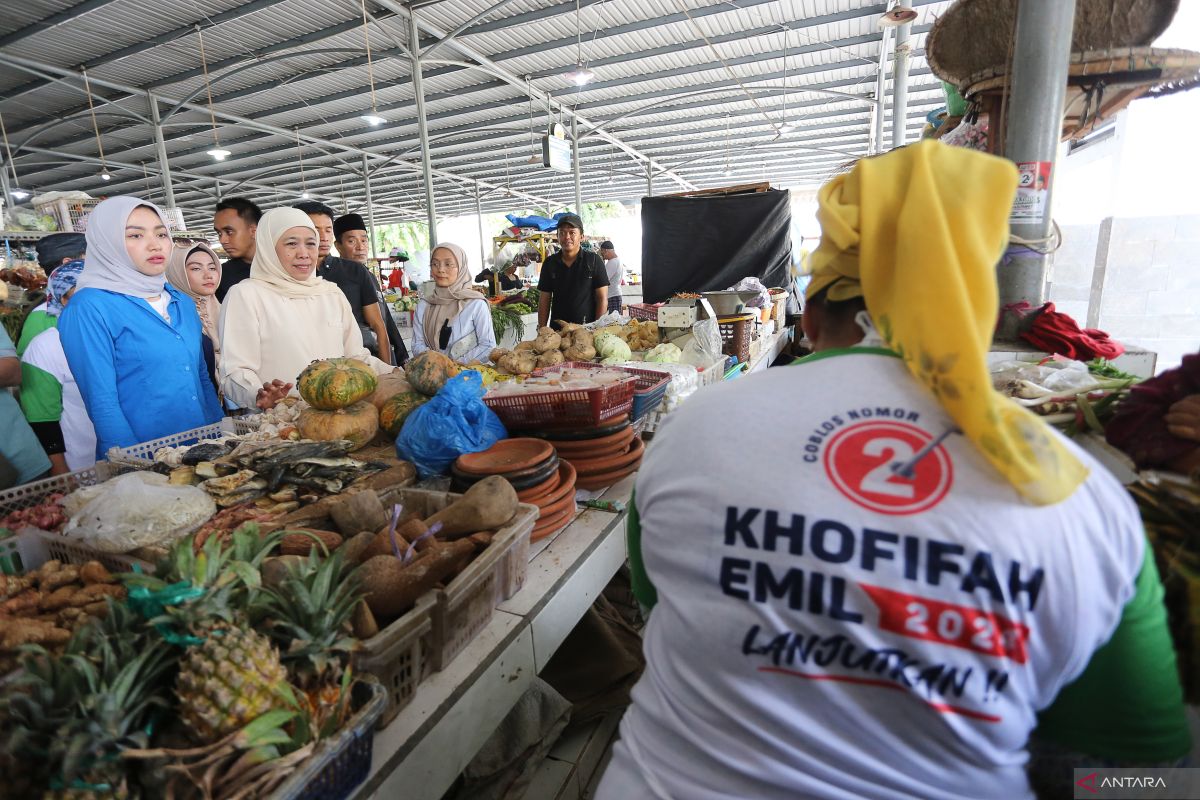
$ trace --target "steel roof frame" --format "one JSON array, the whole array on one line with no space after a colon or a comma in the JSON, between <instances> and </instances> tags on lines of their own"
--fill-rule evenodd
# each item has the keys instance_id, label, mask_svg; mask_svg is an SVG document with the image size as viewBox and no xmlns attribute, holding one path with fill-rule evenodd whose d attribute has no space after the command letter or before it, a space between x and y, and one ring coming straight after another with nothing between
<instances>
[{"instance_id":1,"label":"steel roof frame","mask_svg":"<svg viewBox=\"0 0 1200 800\"><path fill-rule=\"evenodd\" d=\"M670 102L698 96L695 85L646 91L638 94L566 104L571 99L582 100L578 88L551 88L547 91L528 86L525 76L514 75L496 62L574 45L575 37L567 37L488 55L462 41L462 37L505 29L550 16L572 13L576 6L570 1L500 19L483 21L512 1L503 0L446 31L416 13L418 29L422 32L417 48L427 55L444 48L454 50L469 61L429 60L443 68L422 70L426 79L477 68L496 77L458 90L427 94L425 102L454 99L511 86L518 96L428 114L428 120L437 121L511 106L517 97L523 104L528 88L536 103L557 105L560 115L580 120L579 162L581 172L621 174L601 160L616 151L649 168L654 177L666 177L689 189L696 186L674 170L704 159L722 160L720 154L695 155L687 149L672 149L685 141L692 146L721 144L720 137L704 135L719 132L721 125L694 127L696 123L724 120L726 113L714 110L698 116L675 119L666 115L682 114L692 109L743 103L744 94L739 96L732 80L707 80L704 101ZM437 138L451 140L431 145L425 150L456 170L438 169L429 184L444 186L438 191L461 196L464 200L448 202L449 207L475 201L471 192L447 187L480 185L490 197L499 191L541 205L559 205L559 201L515 189L511 181L502 185L483 177L500 172L478 148L509 141L523 139L529 132L515 127L505 132L503 124L528 122L524 113L438 129ZM299 138L325 155L305 159L312 189L329 195L334 182L342 183L344 176L361 180L363 172L342 161L340 154L352 154L375 161L367 179L384 177L383 170L400 176L397 192L414 201L411 178L416 178L421 167L378 149L401 144L410 146L415 137L411 131L381 140L361 138L374 129L364 128L339 131L333 140L307 131L356 118L354 111L320 116L299 126ZM772 117L779 107L771 106L762 122L763 114L747 108L732 109L728 115L737 120L747 142L756 142L746 150L750 157L770 153L786 153L802 161L801 142L810 142L815 152L823 152L830 136L844 140L861 130L860 110L841 108L818 114L798 114L806 123L827 118L839 119L801 127L799 134L846 129L830 135L799 139L795 133L778 141L793 145L792 149L765 147L776 140L769 137ZM293 132L261 120L297 109L293 106L234 115L220 108L220 101L248 97L296 79L295 75L242 88L229 95L216 96L216 114L224 125L240 126L254 133L237 139L221 137L232 146L263 144L222 164L224 169L236 168L238 161L263 166L264 156L293 149ZM777 59L832 49L874 44L880 40L876 33L728 58L722 63L689 64L590 84L585 92L605 92L655 80L682 78L699 73L720 71L725 65L750 66ZM215 166L209 162L186 169L170 168L181 177L179 189L182 198L209 195L205 183L218 192L222 184L252 188L259 192L284 193L296 182L279 186L260 183L262 178L287 167L237 170L229 178L192 170ZM710 36L714 44L742 41L775 33L879 14L886 10L887 3L879 4ZM0 46L24 39L48 27L61 26L77 14L102 10L111 0L88 0L0 38ZM878 72L874 56L833 62L825 62L778 72L744 77L745 82L755 84L786 77L862 67ZM288 49L348 33L359 26L359 20L351 20L263 48L281 59L293 56ZM62 148L89 143L93 136L82 134L38 148L31 143L45 123L20 129L27 136L17 145L29 153L60 155L71 161L87 162L88 157L75 153L61 153L49 148ZM117 98L99 97L115 110L100 112L111 117L140 116L119 104L132 98L145 103L146 86L130 87L115 81L102 81L89 74L92 84L125 94ZM761 86L754 93L762 98L825 91L834 94L833 86L852 87L864 85L868 76L803 85L772 88ZM615 65L649 57L707 46L702 40L693 40L591 60L594 66ZM89 66L109 63L183 36L196 29L196 25L179 27L148 40L147 46L133 45L88 61ZM687 15L677 13L605 27L593 36L598 40L688 19ZM375 25L401 18L406 22L412 19L412 9L427 6L433 2L420 2L402 6L395 0L374 0ZM788 104L789 114L834 103L874 107L876 100L873 94L842 93L842 98L806 100ZM38 76L32 83L69 85L76 73L25 59L25 64L14 64ZM235 9L212 15L212 23L202 25L207 29L272 6L284 0L254 0ZM739 3L720 3L689 11L692 17L712 16L752 8L775 0L743 0ZM163 138L176 146L187 136L209 130L207 122L171 121L172 135ZM239 73L264 62L231 56L213 64L233 67L217 79ZM160 98L178 109L207 115L208 107L187 101L198 96L195 92L180 99ZM362 88L310 99L303 104L311 107L360 95ZM560 186L570 183L570 175L541 174L538 181L557 193ZM581 113L615 106L626 109L607 120L591 121ZM198 69L156 80L146 85L166 86L196 76ZM335 72L354 70L366 58L345 60L329 65ZM171 151L172 160L183 159L207 148L203 147ZM372 51L373 57L381 54L406 57L403 46ZM531 71L531 77L550 77L561 71L555 66ZM36 167L29 175L44 174L38 167L50 164L18 160L17 167ZM419 208L394 207L387 210L402 215L419 215ZM139 165L158 173L144 164L120 164L107 157L106 161L135 173ZM390 112L413 107L414 100L393 102ZM83 120L82 113L63 112L64 121ZM630 124L631 119L652 114L655 118L640 125ZM356 53L362 50L328 47L324 52ZM683 163L669 164L660 160L692 155ZM778 159L771 159L772 174L786 166ZM381 202L392 194L375 188L373 194ZM631 109L626 108L631 102L662 101ZM913 86L912 93L935 89L936 85ZM14 65L11 57L0 52L0 64ZM604 0L581 0L580 7L587 8ZM940 0L916 0L911 5L929 5ZM857 147L861 142L856 138L838 144ZM134 185L139 181L130 178L112 186ZM909 129L920 115L906 114ZM272 136L283 138L285 145L269 141ZM912 70L913 76L929 73L928 69ZM631 181L638 173L628 172L623 180ZM29 83L16 87L13 92L24 92ZM482 128L499 135L479 135ZM710 97L726 93L730 95L719 100ZM304 56L323 51L306 49ZM605 127L623 121L628 126Z\"/></svg>"}]
</instances>

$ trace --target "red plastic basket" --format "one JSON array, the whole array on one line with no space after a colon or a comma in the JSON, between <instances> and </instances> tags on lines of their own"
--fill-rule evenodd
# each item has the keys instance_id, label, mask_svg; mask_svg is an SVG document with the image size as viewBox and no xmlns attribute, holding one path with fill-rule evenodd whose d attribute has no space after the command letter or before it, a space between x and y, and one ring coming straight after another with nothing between
<instances>
[{"instance_id":1,"label":"red plastic basket","mask_svg":"<svg viewBox=\"0 0 1200 800\"><path fill-rule=\"evenodd\" d=\"M607 386L583 390L551 391L501 395L489 394L484 396L484 402L500 419L508 431L529 430L544 430L580 427L594 427L631 412L636 381L631 374L631 379ZM599 365L585 364L595 369Z\"/></svg>"},{"instance_id":2,"label":"red plastic basket","mask_svg":"<svg viewBox=\"0 0 1200 800\"><path fill-rule=\"evenodd\" d=\"M626 307L631 318L642 320L657 321L659 304L650 304L643 303L639 304L628 304Z\"/></svg>"},{"instance_id":3,"label":"red plastic basket","mask_svg":"<svg viewBox=\"0 0 1200 800\"><path fill-rule=\"evenodd\" d=\"M606 369L618 369L629 373L637 377L635 385L631 415L631 422L635 423L649 412L657 408L662 399L671 380L671 374L652 370L621 366L615 367L604 367L593 362L566 362L558 367Z\"/></svg>"}]
</instances>

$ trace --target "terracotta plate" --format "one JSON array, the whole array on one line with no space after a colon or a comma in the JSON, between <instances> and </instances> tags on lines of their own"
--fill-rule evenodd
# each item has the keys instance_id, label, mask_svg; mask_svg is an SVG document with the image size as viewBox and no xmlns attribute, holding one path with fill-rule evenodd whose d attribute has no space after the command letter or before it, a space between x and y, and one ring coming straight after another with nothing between
<instances>
[{"instance_id":1,"label":"terracotta plate","mask_svg":"<svg viewBox=\"0 0 1200 800\"><path fill-rule=\"evenodd\" d=\"M508 480L515 490L519 491L534 487L546 480L557 472L560 462L556 454L552 454L550 459L532 469L521 470L517 473L500 475ZM469 487L489 476L471 474L460 471L456 466L452 464L451 473L456 484Z\"/></svg>"},{"instance_id":2,"label":"terracotta plate","mask_svg":"<svg viewBox=\"0 0 1200 800\"><path fill-rule=\"evenodd\" d=\"M556 501L543 506L541 508L540 514L537 522L546 519L554 518L569 509L573 509L575 505L574 486L573 484L567 487L570 490L564 494Z\"/></svg>"},{"instance_id":3,"label":"terracotta plate","mask_svg":"<svg viewBox=\"0 0 1200 800\"><path fill-rule=\"evenodd\" d=\"M573 510L569 509L555 518L549 518L545 520L539 520L539 524L534 527L530 538L531 542L539 540L555 533L570 523L573 518L574 514Z\"/></svg>"},{"instance_id":4,"label":"terracotta plate","mask_svg":"<svg viewBox=\"0 0 1200 800\"><path fill-rule=\"evenodd\" d=\"M546 496L554 491L560 485L561 466L567 462L560 461L559 469L552 476L541 483L524 490L518 491L518 498L520 502L532 503L536 503L538 499Z\"/></svg>"},{"instance_id":5,"label":"terracotta plate","mask_svg":"<svg viewBox=\"0 0 1200 800\"><path fill-rule=\"evenodd\" d=\"M558 488L552 492L532 502L541 508L545 508L560 503L565 497L574 496L576 475L573 470L569 475L562 476Z\"/></svg>"},{"instance_id":6,"label":"terracotta plate","mask_svg":"<svg viewBox=\"0 0 1200 800\"><path fill-rule=\"evenodd\" d=\"M572 464L576 469L580 477L612 472L625 467L632 463L640 461L644 451L644 444L640 438L634 438L627 451L615 455L579 460L572 460Z\"/></svg>"},{"instance_id":7,"label":"terracotta plate","mask_svg":"<svg viewBox=\"0 0 1200 800\"><path fill-rule=\"evenodd\" d=\"M560 441L572 441L599 438L618 431L630 425L630 419L628 413L616 419L608 421L599 426L591 428L578 428L548 431L526 432L526 435L542 439Z\"/></svg>"},{"instance_id":8,"label":"terracotta plate","mask_svg":"<svg viewBox=\"0 0 1200 800\"><path fill-rule=\"evenodd\" d=\"M581 477L577 478L576 488L594 491L606 488L614 484L622 478L637 471L640 464L640 460L625 468L608 473L598 473L587 478Z\"/></svg>"},{"instance_id":9,"label":"terracotta plate","mask_svg":"<svg viewBox=\"0 0 1200 800\"><path fill-rule=\"evenodd\" d=\"M462 473L471 474L482 477L493 474L510 474L533 468L547 460L553 453L553 448L547 442L532 438L511 438L501 440L485 451L461 455L454 464Z\"/></svg>"},{"instance_id":10,"label":"terracotta plate","mask_svg":"<svg viewBox=\"0 0 1200 800\"><path fill-rule=\"evenodd\" d=\"M634 431L630 425L623 429L601 438L579 441L566 441L548 440L560 455L579 454L594 452L602 452L608 448L615 447L626 444L633 439Z\"/></svg>"}]
</instances>

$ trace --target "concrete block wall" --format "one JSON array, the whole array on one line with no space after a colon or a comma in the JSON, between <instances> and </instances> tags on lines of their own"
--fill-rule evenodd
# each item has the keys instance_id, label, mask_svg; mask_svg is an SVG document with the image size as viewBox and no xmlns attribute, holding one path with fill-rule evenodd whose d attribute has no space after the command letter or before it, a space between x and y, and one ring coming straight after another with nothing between
<instances>
[{"instance_id":1,"label":"concrete block wall","mask_svg":"<svg viewBox=\"0 0 1200 800\"><path fill-rule=\"evenodd\" d=\"M1159 371L1178 365L1184 354L1200 351L1200 215L1108 218L1098 225L1063 226L1063 245L1056 254L1048 277L1048 298L1085 327L1099 327L1120 341L1159 353Z\"/></svg>"}]
</instances>

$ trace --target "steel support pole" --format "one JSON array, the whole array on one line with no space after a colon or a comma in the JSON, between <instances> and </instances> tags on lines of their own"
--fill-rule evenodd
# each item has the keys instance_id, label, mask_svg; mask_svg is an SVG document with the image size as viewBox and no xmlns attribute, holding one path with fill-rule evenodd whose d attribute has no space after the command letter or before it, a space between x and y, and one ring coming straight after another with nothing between
<instances>
[{"instance_id":1,"label":"steel support pole","mask_svg":"<svg viewBox=\"0 0 1200 800\"><path fill-rule=\"evenodd\" d=\"M1005 156L1017 163L1048 164L1049 171L1044 206L1036 217L1016 220L1011 225L1011 234L1030 240L1046 240L1052 231L1051 204L1055 161L1061 133L1076 0L1056 0L1052 2L1023 2L1018 5L1011 89L1007 105ZM1007 255L998 271L999 299L1001 306L1024 300L1038 306L1045 299L1045 280L1049 256L1019 247L1019 252ZM1004 338L1015 338L1015 331L1002 330ZM1032 174L1041 175L1043 167Z\"/></svg>"},{"instance_id":2,"label":"steel support pole","mask_svg":"<svg viewBox=\"0 0 1200 800\"><path fill-rule=\"evenodd\" d=\"M888 54L891 41L891 28L884 28L881 37L881 45L877 71L877 77L875 89L875 105L873 111L871 136L869 144L868 153L877 154L883 150L884 120L887 105L886 100L886 77Z\"/></svg>"},{"instance_id":3,"label":"steel support pole","mask_svg":"<svg viewBox=\"0 0 1200 800\"><path fill-rule=\"evenodd\" d=\"M154 132L157 157L159 162L165 204L168 209L175 209L175 201L169 164L158 106L158 100L152 93L146 92L149 103Z\"/></svg>"},{"instance_id":4,"label":"steel support pole","mask_svg":"<svg viewBox=\"0 0 1200 800\"><path fill-rule=\"evenodd\" d=\"M375 256L375 231L372 192L370 179L369 162L365 153L361 158L361 166L364 183L364 199L366 207L371 258Z\"/></svg>"},{"instance_id":5,"label":"steel support pole","mask_svg":"<svg viewBox=\"0 0 1200 800\"><path fill-rule=\"evenodd\" d=\"M905 144L908 97L909 62L911 47L909 43L911 27L911 23L905 23L897 28L893 62L892 148L896 148Z\"/></svg>"},{"instance_id":6,"label":"steel support pole","mask_svg":"<svg viewBox=\"0 0 1200 800\"><path fill-rule=\"evenodd\" d=\"M412 71L412 80L421 150L422 166L428 223L429 247L431 251L437 242L437 227L433 179L430 158L429 136L423 92L422 70L420 60L420 34L416 13L409 10L409 43Z\"/></svg>"},{"instance_id":7,"label":"steel support pole","mask_svg":"<svg viewBox=\"0 0 1200 800\"><path fill-rule=\"evenodd\" d=\"M16 204L11 195L11 188L8 176L9 166L6 162L0 160L0 199L3 205L7 207L10 211ZM1 223L0 227L4 227Z\"/></svg>"},{"instance_id":8,"label":"steel support pole","mask_svg":"<svg viewBox=\"0 0 1200 800\"><path fill-rule=\"evenodd\" d=\"M576 214L582 215L581 174L580 159L580 151L578 131L578 117L572 117L572 151L573 175L575 202L575 210Z\"/></svg>"},{"instance_id":9,"label":"steel support pole","mask_svg":"<svg viewBox=\"0 0 1200 800\"><path fill-rule=\"evenodd\" d=\"M480 268L482 269L486 262L486 255L481 203L480 187L477 181L474 187L474 192L475 206L480 245Z\"/></svg>"},{"instance_id":10,"label":"steel support pole","mask_svg":"<svg viewBox=\"0 0 1200 800\"><path fill-rule=\"evenodd\" d=\"M647 196L649 197L653 196L654 187L653 174L653 170L651 165L647 163L646 169L647 191Z\"/></svg>"}]
</instances>

